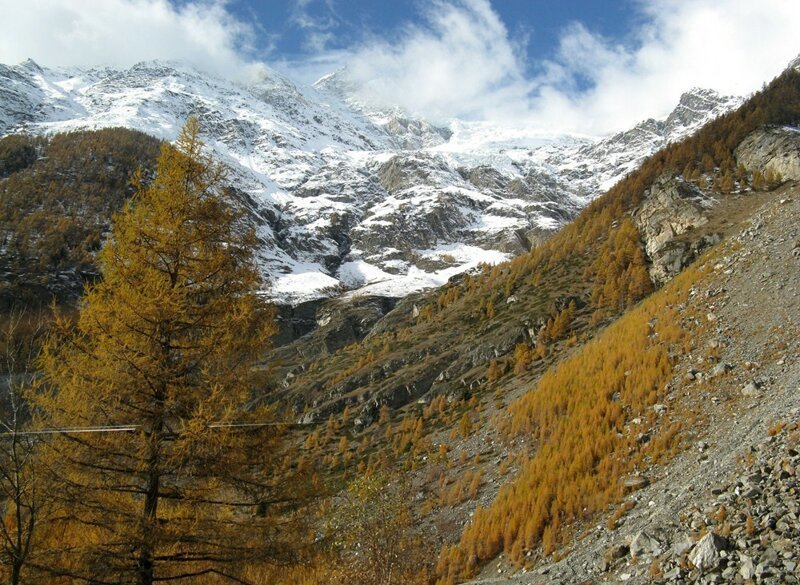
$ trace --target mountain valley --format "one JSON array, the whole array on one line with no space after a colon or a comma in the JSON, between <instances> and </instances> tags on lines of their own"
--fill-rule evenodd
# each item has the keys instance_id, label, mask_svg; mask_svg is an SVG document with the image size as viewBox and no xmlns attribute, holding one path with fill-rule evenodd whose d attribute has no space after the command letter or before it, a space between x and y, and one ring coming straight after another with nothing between
<instances>
[{"instance_id":1,"label":"mountain valley","mask_svg":"<svg viewBox=\"0 0 800 585\"><path fill-rule=\"evenodd\" d=\"M2 306L9 315L18 300L39 311L55 296L67 314L84 304L82 284L103 282L94 260L109 240L111 218L134 193L129 181L152 182L160 140L172 140L186 117L198 120L209 152L227 168L226 190L256 229L258 268L265 275L280 331L260 348L249 410L265 407L287 428L280 472L306 474L318 498L300 511L313 525L302 561L276 567L246 566L238 576L248 582L303 583L384 583L366 550L387 551L403 583L795 583L800 581L800 459L800 377L798 333L800 290L800 60L749 98L722 97L709 90L688 90L666 120L648 120L612 137L544 136L535 130L460 121L433 123L397 110L378 110L362 102L337 72L304 89L273 72L247 87L176 64L146 62L129 69L46 69L32 62L0 67L0 190L3 205Z\"/></svg>"}]
</instances>

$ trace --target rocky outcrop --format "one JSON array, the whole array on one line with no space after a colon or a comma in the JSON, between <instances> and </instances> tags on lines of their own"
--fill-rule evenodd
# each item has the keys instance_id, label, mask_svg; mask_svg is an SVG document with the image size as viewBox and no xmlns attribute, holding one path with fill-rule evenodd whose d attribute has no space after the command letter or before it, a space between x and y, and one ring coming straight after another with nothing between
<instances>
[{"instance_id":1,"label":"rocky outcrop","mask_svg":"<svg viewBox=\"0 0 800 585\"><path fill-rule=\"evenodd\" d=\"M708 210L715 202L693 184L680 178L662 177L645 193L644 202L632 216L645 241L646 251L652 263L650 273L654 282L659 285L664 284L699 255L701 251L720 240L717 234L698 233L698 228L708 223ZM749 172L757 172L781 180L800 180L800 129L788 127L773 127L758 129L745 138L735 151L736 160ZM685 107L689 109L694 101L687 99Z\"/></svg>"},{"instance_id":2,"label":"rocky outcrop","mask_svg":"<svg viewBox=\"0 0 800 585\"><path fill-rule=\"evenodd\" d=\"M766 175L770 173L784 180L800 180L800 129L791 127L772 127L758 129L747 136L737 148L735 152L736 161L744 167L749 172L760 171Z\"/></svg>"},{"instance_id":3,"label":"rocky outcrop","mask_svg":"<svg viewBox=\"0 0 800 585\"><path fill-rule=\"evenodd\" d=\"M390 194L394 194L405 189L411 188L420 184L429 184L435 165L435 170L444 171L441 163L437 164L433 161L424 157L402 156L396 156L379 166L377 173L378 179L382 187Z\"/></svg>"},{"instance_id":4,"label":"rocky outcrop","mask_svg":"<svg viewBox=\"0 0 800 585\"><path fill-rule=\"evenodd\" d=\"M304 338L304 342L316 352L322 355L335 351L343 346L360 341L371 329L377 321L393 308L396 300L392 298L364 296L348 301L328 299L321 299L303 302L296 305L276 305L278 333L269 340L276 349Z\"/></svg>"},{"instance_id":5,"label":"rocky outcrop","mask_svg":"<svg viewBox=\"0 0 800 585\"><path fill-rule=\"evenodd\" d=\"M316 314L323 301L319 300L302 302L295 306L289 305L280 305L276 306L276 319L278 327L278 332L271 340L274 347L279 347L290 343L314 330L317 326Z\"/></svg>"},{"instance_id":6,"label":"rocky outcrop","mask_svg":"<svg viewBox=\"0 0 800 585\"><path fill-rule=\"evenodd\" d=\"M442 144L451 138L452 132L447 128L437 127L423 120L413 119L400 115L396 115L390 118L388 122L384 125L384 129L395 138L399 148L406 149L417 149Z\"/></svg>"},{"instance_id":7,"label":"rocky outcrop","mask_svg":"<svg viewBox=\"0 0 800 585\"><path fill-rule=\"evenodd\" d=\"M719 240L713 236L706 236L695 238L680 237L709 222L708 210L713 204L713 200L708 197L694 185L680 178L662 177L646 192L643 203L633 214L633 219L644 240L646 252L651 261L650 276L656 284L661 285L668 281L695 258L699 251Z\"/></svg>"},{"instance_id":8,"label":"rocky outcrop","mask_svg":"<svg viewBox=\"0 0 800 585\"><path fill-rule=\"evenodd\" d=\"M498 191L506 189L509 182L508 178L495 168L485 165L480 165L471 169L463 167L458 169L459 174L472 185L479 189L484 190Z\"/></svg>"}]
</instances>

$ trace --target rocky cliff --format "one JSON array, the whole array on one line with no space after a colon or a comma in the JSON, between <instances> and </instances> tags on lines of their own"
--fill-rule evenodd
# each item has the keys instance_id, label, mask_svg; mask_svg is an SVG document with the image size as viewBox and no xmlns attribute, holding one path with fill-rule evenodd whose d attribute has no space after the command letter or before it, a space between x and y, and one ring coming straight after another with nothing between
<instances>
[{"instance_id":1,"label":"rocky cliff","mask_svg":"<svg viewBox=\"0 0 800 585\"><path fill-rule=\"evenodd\" d=\"M701 239L682 239L678 237L708 223L708 212L715 202L693 184L679 177L661 177L644 195L643 204L633 213L633 218L644 240L646 252L651 262L650 273L652 279L657 285L662 285L676 275L696 257L698 251L720 240L712 235Z\"/></svg>"},{"instance_id":2,"label":"rocky cliff","mask_svg":"<svg viewBox=\"0 0 800 585\"><path fill-rule=\"evenodd\" d=\"M759 171L767 175L772 174L786 180L800 180L800 129L793 127L771 127L757 130L748 136L735 151L737 162L750 172Z\"/></svg>"},{"instance_id":3,"label":"rocky cliff","mask_svg":"<svg viewBox=\"0 0 800 585\"><path fill-rule=\"evenodd\" d=\"M650 275L656 285L663 285L699 256L701 252L721 240L721 225L708 226L712 209L719 201L682 177L673 177L668 175L659 178L644 194L642 203L633 214L634 221L640 231L650 263ZM784 181L800 181L800 129L790 126L761 128L749 134L735 150L736 161L747 173L764 177L764 187L771 188ZM748 198L745 191L738 193L738 198Z\"/></svg>"}]
</instances>

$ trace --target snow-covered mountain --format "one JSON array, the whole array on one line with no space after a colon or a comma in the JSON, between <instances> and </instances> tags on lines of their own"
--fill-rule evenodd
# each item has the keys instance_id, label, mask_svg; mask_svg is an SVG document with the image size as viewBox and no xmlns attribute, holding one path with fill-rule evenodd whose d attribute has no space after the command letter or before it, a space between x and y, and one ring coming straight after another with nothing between
<instances>
[{"instance_id":1,"label":"snow-covered mountain","mask_svg":"<svg viewBox=\"0 0 800 585\"><path fill-rule=\"evenodd\" d=\"M718 96L714 91L694 89L684 94L675 110L664 120L646 120L628 131L606 138L543 135L528 127L453 120L441 127L394 109L367 108L357 100L357 89L349 86L335 73L311 87L300 87L271 70L249 86L215 78L179 64L148 62L126 69L46 69L29 60L17 66L0 66L0 135L16 132L50 133L121 125L171 140L190 114L199 117L207 143L230 168L233 184L250 198L263 245L259 255L274 298L292 302L350 291L398 296L421 288L443 284L450 277L483 262L498 262L529 247L543 234L564 224L589 202L667 142L678 140L741 102L739 98Z\"/></svg>"}]
</instances>

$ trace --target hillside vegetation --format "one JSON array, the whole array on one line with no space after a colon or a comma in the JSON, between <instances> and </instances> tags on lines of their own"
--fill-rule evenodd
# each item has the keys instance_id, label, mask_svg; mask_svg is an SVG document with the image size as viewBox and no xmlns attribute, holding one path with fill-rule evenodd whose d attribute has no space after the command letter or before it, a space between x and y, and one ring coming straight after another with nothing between
<instances>
[{"instance_id":1,"label":"hillside vegetation","mask_svg":"<svg viewBox=\"0 0 800 585\"><path fill-rule=\"evenodd\" d=\"M49 303L53 295L62 298L75 297L82 290L83 280L96 278L95 257L109 228L111 217L133 193L131 179L137 170L143 170L145 176L151 174L159 147L159 141L140 132L117 128L94 131L83 131L44 137L12 135L0 139L0 231L3 245L0 251L0 307L6 309L14 302L31 306Z\"/></svg>"},{"instance_id":2,"label":"hillside vegetation","mask_svg":"<svg viewBox=\"0 0 800 585\"><path fill-rule=\"evenodd\" d=\"M684 352L693 332L681 325L692 318L677 308L687 300L689 289L697 275L689 270L667 287L615 322L575 354L548 370L530 391L511 404L499 430L506 438L523 437L530 445L517 478L503 487L489 509L478 508L457 545L444 550L437 570L445 583L471 576L479 565L505 551L513 563L524 563L528 551L540 549L547 556L566 538L566 529L576 521L586 520L623 496L625 476L638 468L647 468L676 448L680 422L660 424L658 412L652 407L662 400L673 375L672 366L675 356ZM642 443L640 429L657 428L659 433Z\"/></svg>"}]
</instances>

